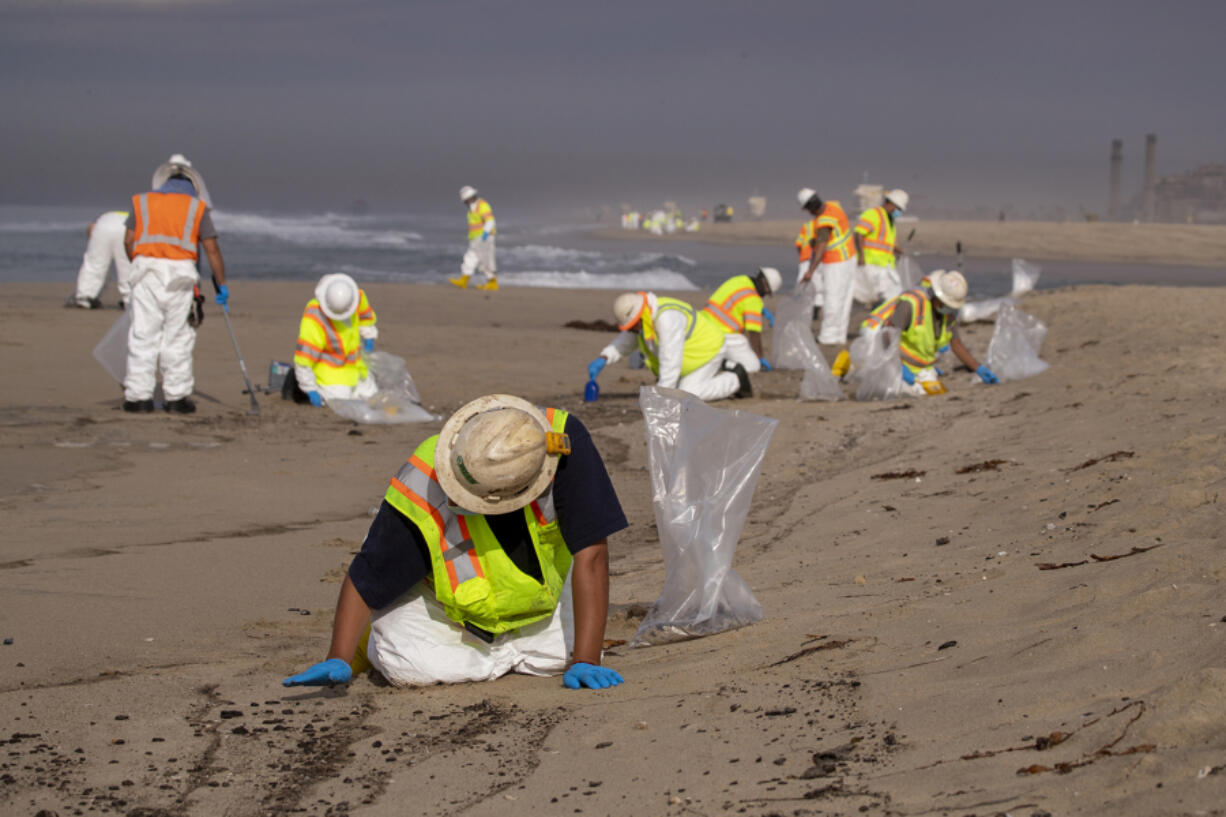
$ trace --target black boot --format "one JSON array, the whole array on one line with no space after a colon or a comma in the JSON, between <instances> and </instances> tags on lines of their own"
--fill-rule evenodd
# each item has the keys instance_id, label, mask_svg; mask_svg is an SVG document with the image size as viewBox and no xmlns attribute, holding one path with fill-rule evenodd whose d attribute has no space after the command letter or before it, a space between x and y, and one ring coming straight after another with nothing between
<instances>
[{"instance_id":1,"label":"black boot","mask_svg":"<svg viewBox=\"0 0 1226 817\"><path fill-rule=\"evenodd\" d=\"M722 367L724 371L733 372L738 378L740 385L739 389L730 396L737 399L752 397L753 393L748 373L742 364L729 362L725 360Z\"/></svg>"},{"instance_id":2,"label":"black boot","mask_svg":"<svg viewBox=\"0 0 1226 817\"><path fill-rule=\"evenodd\" d=\"M123 404L123 411L133 413L150 413L154 411L154 407L152 399L132 401L125 400Z\"/></svg>"},{"instance_id":3,"label":"black boot","mask_svg":"<svg viewBox=\"0 0 1226 817\"><path fill-rule=\"evenodd\" d=\"M165 405L165 411L170 412L188 414L196 412L196 404L187 397L184 397L176 400L168 401Z\"/></svg>"}]
</instances>

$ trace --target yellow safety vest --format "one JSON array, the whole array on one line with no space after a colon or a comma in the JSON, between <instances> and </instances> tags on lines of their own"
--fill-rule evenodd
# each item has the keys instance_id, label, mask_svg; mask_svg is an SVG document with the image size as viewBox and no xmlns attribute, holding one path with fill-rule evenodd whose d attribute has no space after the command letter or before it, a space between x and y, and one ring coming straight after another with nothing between
<instances>
[{"instance_id":1,"label":"yellow safety vest","mask_svg":"<svg viewBox=\"0 0 1226 817\"><path fill-rule=\"evenodd\" d=\"M810 219L804 223L795 240L795 244L799 254L799 261L802 263L811 259L813 251L813 242L816 234L814 226L816 219Z\"/></svg>"},{"instance_id":2,"label":"yellow safety vest","mask_svg":"<svg viewBox=\"0 0 1226 817\"><path fill-rule=\"evenodd\" d=\"M302 316L293 362L312 369L320 386L353 386L368 376L368 368L361 355L362 343L360 327L375 325L376 316L363 290L359 290L359 305L353 316L345 321L334 321L325 315L317 299L309 301Z\"/></svg>"},{"instance_id":3,"label":"yellow safety vest","mask_svg":"<svg viewBox=\"0 0 1226 817\"><path fill-rule=\"evenodd\" d=\"M469 241L481 238L484 231L486 222L493 219L492 210L490 206L484 199L478 198L474 206L469 208L467 212L468 231L467 236ZM491 235L496 235L496 228L489 231Z\"/></svg>"},{"instance_id":4,"label":"yellow safety vest","mask_svg":"<svg viewBox=\"0 0 1226 817\"><path fill-rule=\"evenodd\" d=\"M895 263L894 249L896 242L896 226L883 207L876 207L862 213L854 231L863 237L863 248L865 263L874 266L892 268Z\"/></svg>"},{"instance_id":5,"label":"yellow safety vest","mask_svg":"<svg viewBox=\"0 0 1226 817\"><path fill-rule=\"evenodd\" d=\"M900 340L900 358L903 364L914 371L935 365L939 350L951 344L957 315L944 315L932 308L932 290L922 287L904 293L886 302L871 312L869 317L861 324L862 328L876 328L886 324L900 301L905 300L911 307L911 322L902 332ZM939 321L934 328L934 320Z\"/></svg>"},{"instance_id":6,"label":"yellow safety vest","mask_svg":"<svg viewBox=\"0 0 1226 817\"><path fill-rule=\"evenodd\" d=\"M468 513L451 505L438 480L434 468L437 434L422 442L390 483L384 499L419 528L431 557L432 574L427 580L448 617L461 626L470 624L494 635L514 630L554 614L573 558L559 530L551 488L522 510L541 569L543 582L521 571L498 543L484 515ZM568 412L547 408L545 414L554 432L563 433Z\"/></svg>"},{"instance_id":7,"label":"yellow safety vest","mask_svg":"<svg viewBox=\"0 0 1226 817\"><path fill-rule=\"evenodd\" d=\"M704 311L711 315L725 333L762 332L762 320L763 302L757 291L753 281L748 275L739 275L730 279L723 284L712 294Z\"/></svg>"},{"instance_id":8,"label":"yellow safety vest","mask_svg":"<svg viewBox=\"0 0 1226 817\"><path fill-rule=\"evenodd\" d=\"M714 319L704 311L699 311L689 304L681 300L667 297L657 297L657 313L667 310L678 310L687 317L681 373L683 377L710 361L719 353L723 345L725 334ZM638 336L638 344L649 370L659 377L658 336L654 327L654 320L650 309L644 308L641 319L642 329Z\"/></svg>"}]
</instances>

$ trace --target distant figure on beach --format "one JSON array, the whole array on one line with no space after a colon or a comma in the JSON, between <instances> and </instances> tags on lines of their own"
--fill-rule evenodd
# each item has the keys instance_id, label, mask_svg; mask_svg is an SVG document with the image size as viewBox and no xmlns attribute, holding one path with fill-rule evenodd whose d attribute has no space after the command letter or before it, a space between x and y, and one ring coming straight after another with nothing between
<instances>
[{"instance_id":1,"label":"distant figure on beach","mask_svg":"<svg viewBox=\"0 0 1226 817\"><path fill-rule=\"evenodd\" d=\"M461 276L448 279L454 285L462 289L466 288L474 272L480 271L485 277L484 281L473 288L494 291L499 289L496 274L495 248L496 222L489 203L478 196L477 189L466 185L460 189L459 195L467 210L467 228L468 247L462 259Z\"/></svg>"},{"instance_id":2,"label":"distant figure on beach","mask_svg":"<svg viewBox=\"0 0 1226 817\"><path fill-rule=\"evenodd\" d=\"M218 290L215 301L224 307L229 299L224 264L210 212L210 200L201 175L183 155L177 153L153 172L152 191L133 196L133 212L128 216L124 242L127 256L132 260L127 370L124 382L124 411L152 412L157 373L160 367L167 411L192 414L197 408L189 396L194 388L192 361L196 333L195 318L199 277L197 266L197 243L203 244Z\"/></svg>"},{"instance_id":3,"label":"distant figure on beach","mask_svg":"<svg viewBox=\"0 0 1226 817\"><path fill-rule=\"evenodd\" d=\"M121 308L129 301L131 286L131 263L124 246L126 223L129 213L124 211L112 211L103 214L90 224L87 233L87 245L79 271L75 294L65 305L85 309L95 309L103 307L99 297L104 287L110 266L114 264Z\"/></svg>"},{"instance_id":4,"label":"distant figure on beach","mask_svg":"<svg viewBox=\"0 0 1226 817\"><path fill-rule=\"evenodd\" d=\"M774 267L760 267L753 278L747 275L735 276L724 283L712 294L704 311L710 314L725 333L724 344L724 356L732 362L741 364L748 373L772 368L764 356L761 338L763 319L773 325L773 316L763 303L763 297L776 293L782 288L782 276Z\"/></svg>"},{"instance_id":5,"label":"distant figure on beach","mask_svg":"<svg viewBox=\"0 0 1226 817\"><path fill-rule=\"evenodd\" d=\"M896 297L901 293L901 280L897 271L895 261L902 253L897 244L896 214L905 211L909 197L903 189L893 189L885 193L883 205L863 211L854 229L853 237L857 261L855 299L871 306Z\"/></svg>"},{"instance_id":6,"label":"distant figure on beach","mask_svg":"<svg viewBox=\"0 0 1226 817\"><path fill-rule=\"evenodd\" d=\"M377 392L375 381L370 376L363 354L373 351L378 332L376 315L365 293L349 275L337 273L322 276L315 289L315 297L308 302L301 319L293 360L293 374L297 385L313 406L322 406L327 400L346 399L367 400Z\"/></svg>"},{"instance_id":7,"label":"distant figure on beach","mask_svg":"<svg viewBox=\"0 0 1226 817\"><path fill-rule=\"evenodd\" d=\"M825 345L841 347L831 367L832 374L839 378L846 373L850 364L846 347L856 272L855 250L848 218L839 201L823 201L813 189L804 188L798 194L802 207L813 217L797 238L798 244L806 241L810 248L807 267L802 263L798 283L807 283L820 271L818 289L822 300L815 299L815 306L822 306L821 322L818 342ZM802 259L806 253L801 245Z\"/></svg>"},{"instance_id":8,"label":"distant figure on beach","mask_svg":"<svg viewBox=\"0 0 1226 817\"><path fill-rule=\"evenodd\" d=\"M940 394L946 391L935 365L939 352L948 346L962 364L976 373L985 384L996 384L1000 381L986 365L979 364L962 343L957 328L957 312L965 303L968 286L961 272L938 270L926 276L919 288L905 292L881 305L861 325L861 331L872 333L887 325L897 328L901 333L900 352L902 376L910 395Z\"/></svg>"},{"instance_id":9,"label":"distant figure on beach","mask_svg":"<svg viewBox=\"0 0 1226 817\"><path fill-rule=\"evenodd\" d=\"M636 292L617 295L613 308L615 319L621 332L588 366L589 381L594 381L605 366L629 355L637 346L651 372L657 376L659 386L684 390L704 400L753 396L746 367L729 359L725 344L725 334L714 317L704 309L699 311L686 302L648 292Z\"/></svg>"},{"instance_id":10,"label":"distant figure on beach","mask_svg":"<svg viewBox=\"0 0 1226 817\"><path fill-rule=\"evenodd\" d=\"M539 408L516 396L494 394L473 400L450 417L437 435L424 440L392 479L359 553L352 561L340 592L327 659L283 681L286 686L346 683L369 662L393 685L407 686L492 680L510 672L541 676L562 674L566 688L605 688L623 683L619 673L601 665L608 600L608 537L628 524L602 460L584 424L563 410Z\"/></svg>"}]
</instances>

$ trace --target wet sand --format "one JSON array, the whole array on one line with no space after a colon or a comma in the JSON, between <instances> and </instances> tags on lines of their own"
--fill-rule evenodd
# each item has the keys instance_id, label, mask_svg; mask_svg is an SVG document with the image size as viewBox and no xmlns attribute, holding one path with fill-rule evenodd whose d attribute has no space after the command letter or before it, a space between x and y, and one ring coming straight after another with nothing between
<instances>
[{"instance_id":1,"label":"wet sand","mask_svg":"<svg viewBox=\"0 0 1226 817\"><path fill-rule=\"evenodd\" d=\"M511 677L485 684L397 691L365 676L346 689L284 690L279 679L323 657L338 584L391 474L434 425L369 427L261 394L261 415L252 417L225 326L211 307L195 353L199 414L134 416L119 411L119 389L89 354L118 312L64 310L65 285L0 285L5 396L0 405L0 637L0 710L8 745L0 764L0 810L7 814L247 815L560 814L1219 814L1226 797L1226 631L1222 414L1226 364L1217 317L1226 307L1226 290L1082 287L1028 295L1022 307L1048 323L1044 375L988 389L957 372L949 396L897 403L797 403L799 372L756 374L756 398L721 405L779 418L738 551L737 568L765 607L766 620L745 629L660 648L611 647L605 660L627 678L616 690L569 692L555 679ZM606 318L613 292L511 290L490 294L377 283L367 288L381 322L380 348L405 356L426 403L444 415L477 394L502 389L577 412L594 432L632 526L612 539L610 640L628 639L664 583L636 393L648 376L620 365L605 370L599 403L581 404L585 366L610 335L560 327L568 320ZM270 359L287 360L311 283L233 283L233 321L250 370L262 383ZM969 326L967 345L982 357L993 326Z\"/></svg>"},{"instance_id":2,"label":"wet sand","mask_svg":"<svg viewBox=\"0 0 1226 817\"><path fill-rule=\"evenodd\" d=\"M953 255L957 242L961 241L965 255L987 258L1023 257L1032 260L1095 261L1153 265L1202 267L1226 271L1226 225L1199 225L1062 222L1017 222L935 221L923 219L899 224L900 245L912 253ZM704 224L699 232L658 236L610 228L593 233L601 239L688 241L711 243L792 245L802 221L798 212L797 219ZM1205 278L1205 284L1224 283L1221 274Z\"/></svg>"}]
</instances>

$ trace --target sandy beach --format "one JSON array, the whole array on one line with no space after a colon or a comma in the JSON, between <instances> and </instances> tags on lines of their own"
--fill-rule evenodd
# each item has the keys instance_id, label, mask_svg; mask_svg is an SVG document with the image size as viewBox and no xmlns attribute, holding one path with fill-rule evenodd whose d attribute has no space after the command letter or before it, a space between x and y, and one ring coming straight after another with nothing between
<instances>
[{"instance_id":1,"label":"sandy beach","mask_svg":"<svg viewBox=\"0 0 1226 817\"><path fill-rule=\"evenodd\" d=\"M741 630L658 648L610 647L605 659L627 682L604 692L564 690L559 680L511 676L491 683L399 691L365 675L346 689L282 689L280 679L324 657L338 585L392 474L436 424L365 427L264 394L253 417L222 316L211 303L196 349L196 416L125 415L118 386L89 354L119 312L64 310L64 284L3 284L0 420L0 621L1 811L7 815L624 815L1226 815L1226 578L1222 315L1226 289L1087 286L1028 294L1021 307L1048 323L1044 375L991 388L953 374L948 396L890 403L798 403L798 371L755 374L755 398L716 405L778 418L735 564L766 610L766 620ZM607 319L613 292L517 289L485 294L438 286L367 285L381 324L380 348L405 357L427 405L445 415L476 395L503 390L576 412L593 432L632 526L610 540L612 608L607 638L627 641L664 584L637 393L650 375L615 365L602 374L600 401L581 403L585 366L611 335L561 327L570 319ZM913 240L1031 258L1163 259L1178 244L1180 264L1222 264L1226 228L1116 225L951 224L922 221ZM264 383L269 360L288 360L311 283L237 281L231 284L232 321L254 380ZM800 220L703 231L700 240L790 240ZM972 353L984 355L993 325L972 324L964 334Z\"/></svg>"},{"instance_id":2,"label":"sandy beach","mask_svg":"<svg viewBox=\"0 0 1226 817\"><path fill-rule=\"evenodd\" d=\"M1222 269L1226 261L1226 226L1135 223L943 221L922 219L914 222L905 221L899 224L899 244L910 253L953 255L956 243L961 240L966 255L985 258L1022 257L1033 260L1094 261ZM654 236L612 228L597 231L595 235L603 239L694 241L716 243L791 245L802 222L799 212L795 220L774 220L703 224L699 232Z\"/></svg>"}]
</instances>

